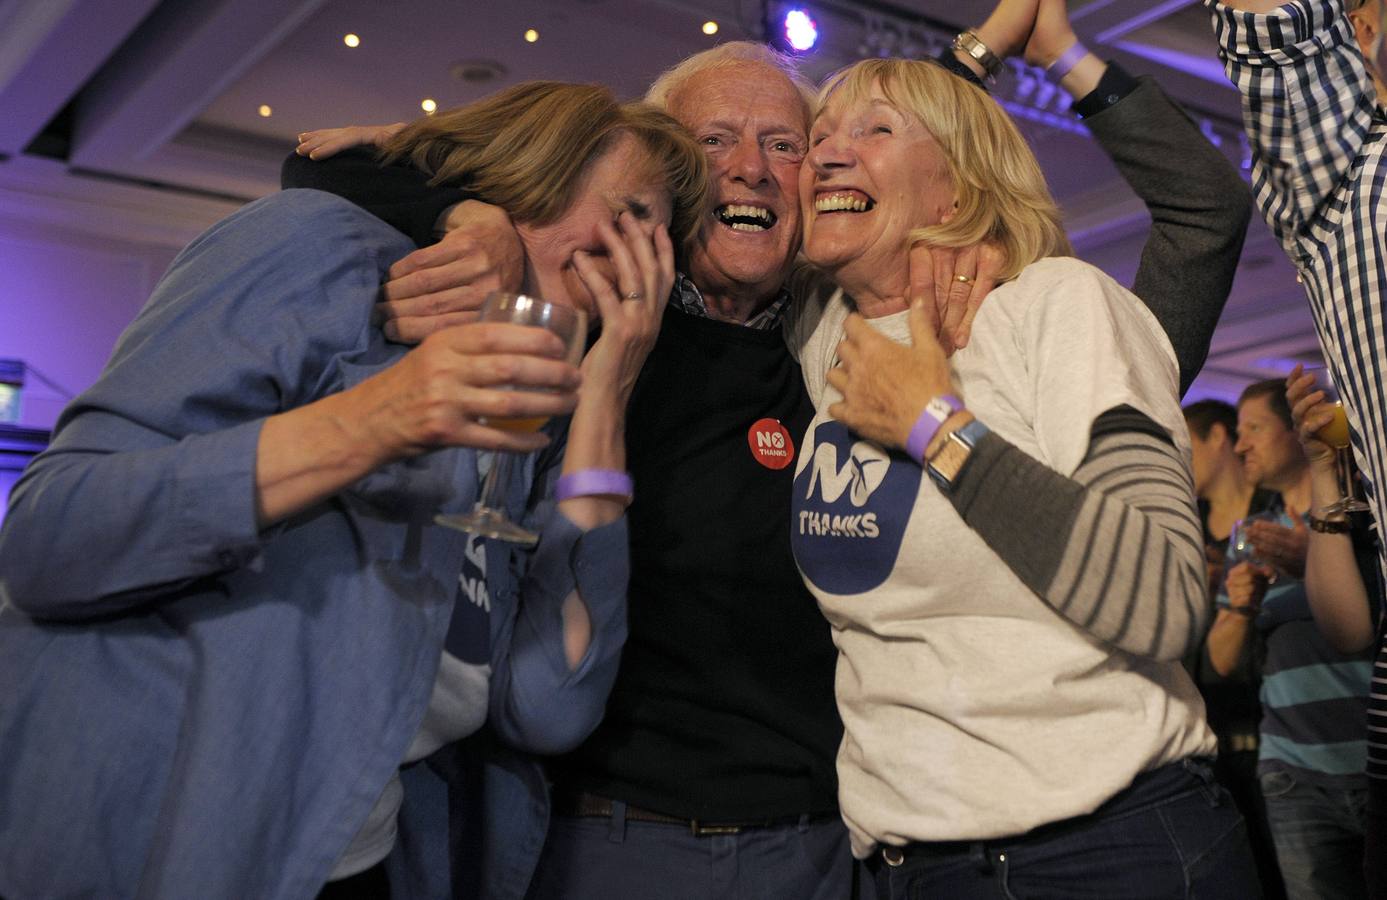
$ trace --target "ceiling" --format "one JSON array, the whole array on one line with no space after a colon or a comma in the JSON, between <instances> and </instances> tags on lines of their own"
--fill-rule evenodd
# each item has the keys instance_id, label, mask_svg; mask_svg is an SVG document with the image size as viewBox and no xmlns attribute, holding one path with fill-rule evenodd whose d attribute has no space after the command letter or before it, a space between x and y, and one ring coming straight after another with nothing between
<instances>
[{"instance_id":1,"label":"ceiling","mask_svg":"<svg viewBox=\"0 0 1387 900\"><path fill-rule=\"evenodd\" d=\"M762 0L507 0L503 3L417 0L0 0L0 201L41 211L56 204L81 205L81 218L182 242L241 203L276 189L279 163L301 130L334 125L399 121L417 116L426 96L445 109L520 80L540 78L607 82L623 95L636 96L666 65L719 41L760 36ZM1190 110L1237 164L1245 158L1236 95L1221 76L1205 9L1190 0L1089 0L1069 3L1076 29L1089 47L1139 73L1151 73ZM1146 229L1146 214L1097 147L1064 110L1065 99L1018 65L996 88L1036 148L1081 254L1129 283ZM1251 379L1283 373L1289 361L1316 351L1311 320L1293 270L1260 222L1254 222L1234 291L1197 393L1227 396ZM812 6L825 36L806 66L816 77L867 53L928 53L961 26L981 21L994 4L975 0L829 0ZM349 31L361 37L355 49L342 41ZM709 19L720 25L716 36L702 33Z\"/></svg>"}]
</instances>

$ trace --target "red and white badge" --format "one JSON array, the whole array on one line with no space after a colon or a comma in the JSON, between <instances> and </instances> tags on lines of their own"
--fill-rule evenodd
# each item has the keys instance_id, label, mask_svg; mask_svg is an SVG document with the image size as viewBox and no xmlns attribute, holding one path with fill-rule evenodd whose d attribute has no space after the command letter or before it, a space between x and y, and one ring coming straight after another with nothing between
<instances>
[{"instance_id":1,"label":"red and white badge","mask_svg":"<svg viewBox=\"0 0 1387 900\"><path fill-rule=\"evenodd\" d=\"M763 418L753 424L748 433L748 442L753 458L762 465L770 469L777 470L787 467L794 460L795 448L790 434L779 421L771 418Z\"/></svg>"}]
</instances>

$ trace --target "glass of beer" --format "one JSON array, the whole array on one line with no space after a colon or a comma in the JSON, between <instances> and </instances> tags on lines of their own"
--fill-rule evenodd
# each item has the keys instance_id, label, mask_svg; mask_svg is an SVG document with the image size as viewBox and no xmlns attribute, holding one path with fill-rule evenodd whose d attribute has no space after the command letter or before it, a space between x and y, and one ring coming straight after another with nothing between
<instances>
[{"instance_id":1,"label":"glass of beer","mask_svg":"<svg viewBox=\"0 0 1387 900\"><path fill-rule=\"evenodd\" d=\"M548 302L528 295L494 292L489 295L480 311L478 321L507 323L543 328L557 335L564 341L567 361L574 365L580 363L586 341L586 316L581 310ZM434 518L438 524L524 546L531 546L538 542L538 535L511 521L503 508L514 454L497 451L487 474L478 501L470 512L462 514L440 514ZM537 431L547 423L547 417L519 417L515 418L481 418L480 423L494 428L516 431Z\"/></svg>"},{"instance_id":2,"label":"glass of beer","mask_svg":"<svg viewBox=\"0 0 1387 900\"><path fill-rule=\"evenodd\" d=\"M1353 476L1353 464L1349 453L1350 435L1346 413L1341 400L1332 399L1334 417L1330 422L1316 432L1316 437L1336 451L1336 468L1340 483L1342 498L1324 509L1326 515L1330 514L1371 511L1371 507L1356 496L1356 480ZM1327 399L1333 393L1326 390Z\"/></svg>"}]
</instances>

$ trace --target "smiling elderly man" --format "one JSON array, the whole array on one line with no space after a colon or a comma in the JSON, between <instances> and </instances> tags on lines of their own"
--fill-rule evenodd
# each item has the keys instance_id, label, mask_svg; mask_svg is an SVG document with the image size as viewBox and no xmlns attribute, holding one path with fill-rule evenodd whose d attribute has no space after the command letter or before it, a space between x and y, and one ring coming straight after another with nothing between
<instances>
[{"instance_id":1,"label":"smiling elderly man","mask_svg":"<svg viewBox=\"0 0 1387 900\"><path fill-rule=\"evenodd\" d=\"M548 830L523 846L492 840L511 851L504 872L493 863L482 875L488 897L595 898L848 898L854 891L854 868L837 808L834 762L842 731L832 697L836 655L829 629L800 579L789 550L791 465L812 411L781 330L790 295L784 289L801 240L796 177L805 150L812 91L791 62L762 46L739 41L698 54L662 76L647 95L686 125L710 155L714 202L698 241L688 251L656 346L640 375L627 418L630 469L638 487L629 514L632 553L628 642L603 723L576 752L547 762L553 788ZM1083 93L1105 81L1088 123L1156 214L1156 223L1137 282L1168 330L1185 310L1215 310L1207 323L1193 316L1194 339L1177 342L1186 387L1207 348L1208 334L1227 293L1248 215L1248 192L1232 169L1153 84L1116 76L1098 68ZM476 307L486 290L507 283L521 264L476 218L395 268L383 306L398 337L414 340ZM343 192L427 245L437 225L478 210L461 192L427 188L418 173L376 169L368 154L317 163L294 157L285 165L286 184ZM1021 52L1036 14L1035 0L1007 1L1023 18L978 31L1002 52ZM977 253L940 260L961 307L967 304ZM311 135L301 152L322 142Z\"/></svg>"}]
</instances>

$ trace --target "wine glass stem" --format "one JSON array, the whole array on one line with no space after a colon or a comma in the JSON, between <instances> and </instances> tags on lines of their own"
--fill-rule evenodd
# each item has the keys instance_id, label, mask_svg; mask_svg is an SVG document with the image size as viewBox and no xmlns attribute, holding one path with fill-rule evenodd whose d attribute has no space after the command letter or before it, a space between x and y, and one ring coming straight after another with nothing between
<instances>
[{"instance_id":1,"label":"wine glass stem","mask_svg":"<svg viewBox=\"0 0 1387 900\"><path fill-rule=\"evenodd\" d=\"M1336 448L1336 465L1341 491L1342 502L1346 503L1354 499L1353 483L1349 453L1349 448Z\"/></svg>"},{"instance_id":2,"label":"wine glass stem","mask_svg":"<svg viewBox=\"0 0 1387 900\"><path fill-rule=\"evenodd\" d=\"M510 471L514 456L510 452L498 451L493 454L492 466L485 479L481 495L476 506L500 512L504 510L505 493L510 479Z\"/></svg>"}]
</instances>

